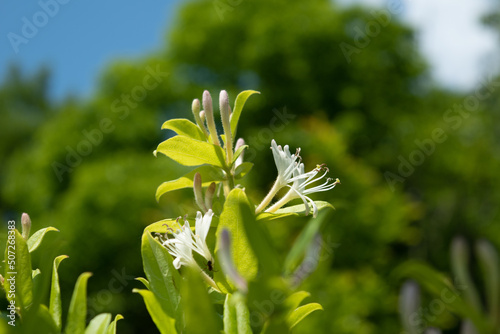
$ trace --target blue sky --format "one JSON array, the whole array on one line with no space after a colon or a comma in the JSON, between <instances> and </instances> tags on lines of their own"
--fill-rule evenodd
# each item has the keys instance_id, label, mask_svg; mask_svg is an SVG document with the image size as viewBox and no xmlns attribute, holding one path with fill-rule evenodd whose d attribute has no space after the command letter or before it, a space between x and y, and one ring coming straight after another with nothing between
<instances>
[{"instance_id":1,"label":"blue sky","mask_svg":"<svg viewBox=\"0 0 500 334\"><path fill-rule=\"evenodd\" d=\"M0 78L4 76L9 63L17 60L29 74L44 64L52 68L51 95L59 99L70 93L85 97L90 95L101 70L114 59L139 57L161 47L165 34L175 15L175 7L181 0L154 1L150 0L139 1L55 0L29 0L17 1L2 0L0 7ZM363 3L384 7L390 1L403 1L405 10L401 18L419 30L419 46L431 64L436 81L448 87L462 90L470 88L490 69L491 57L498 42L493 34L478 23L479 17L491 7L491 0L341 0L344 4ZM38 20L40 26L32 38L26 38L27 43L17 45L17 54L9 39L9 32L23 37L23 17L32 22ZM56 12L53 6L48 9L55 12L53 17L40 15L41 4L57 3L62 2Z\"/></svg>"},{"instance_id":2,"label":"blue sky","mask_svg":"<svg viewBox=\"0 0 500 334\"><path fill-rule=\"evenodd\" d=\"M155 1L151 0L137 1L127 1L109 0L105 1L89 0L58 0L67 4L59 4L59 10L44 24L43 17L38 14L42 9L38 0L9 1L0 0L0 77L3 78L8 65L13 61L20 63L25 71L32 72L44 64L50 65L53 72L51 95L60 98L71 92L83 96L90 95L101 70L114 59L140 57L160 47L173 16L174 5L180 0ZM34 14L41 27L32 38L27 39L27 44L18 44L18 54L13 48L8 36L10 32L22 36L23 16L33 23ZM55 0L41 0L42 3L59 3Z\"/></svg>"}]
</instances>

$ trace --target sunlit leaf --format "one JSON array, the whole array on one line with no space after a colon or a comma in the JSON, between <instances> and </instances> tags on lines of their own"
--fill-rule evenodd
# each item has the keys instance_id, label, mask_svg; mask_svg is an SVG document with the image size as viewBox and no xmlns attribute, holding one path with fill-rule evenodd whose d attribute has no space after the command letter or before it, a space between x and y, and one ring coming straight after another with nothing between
<instances>
[{"instance_id":1,"label":"sunlit leaf","mask_svg":"<svg viewBox=\"0 0 500 334\"><path fill-rule=\"evenodd\" d=\"M252 332L250 324L250 314L245 302L244 298L241 294L237 293L235 294L227 294L226 299L224 305L224 313L223 317L224 325L224 334L251 334Z\"/></svg>"},{"instance_id":2,"label":"sunlit leaf","mask_svg":"<svg viewBox=\"0 0 500 334\"><path fill-rule=\"evenodd\" d=\"M163 123L161 129L167 129L172 130L179 135L186 136L197 140L204 141L206 140L206 137L197 125L186 119L172 119Z\"/></svg>"},{"instance_id":3,"label":"sunlit leaf","mask_svg":"<svg viewBox=\"0 0 500 334\"><path fill-rule=\"evenodd\" d=\"M117 322L122 319L123 319L123 316L119 314L117 315L116 315L114 320L110 323L107 329L106 334L116 334L116 330ZM174 331L173 333L175 333Z\"/></svg>"},{"instance_id":4,"label":"sunlit leaf","mask_svg":"<svg viewBox=\"0 0 500 334\"><path fill-rule=\"evenodd\" d=\"M173 267L171 255L168 252L149 232L145 231L142 237L142 245L141 247L144 271L149 282L150 289L155 295L158 301L163 308L166 314L173 318L176 318L176 314L180 300L180 296L178 291L180 280L180 276L176 269Z\"/></svg>"},{"instance_id":5,"label":"sunlit leaf","mask_svg":"<svg viewBox=\"0 0 500 334\"><path fill-rule=\"evenodd\" d=\"M156 297L151 291L147 290L133 289L133 292L138 293L142 296L149 314L156 325L161 334L173 334L177 333L175 326L175 319L169 316L161 305L159 301Z\"/></svg>"},{"instance_id":6,"label":"sunlit leaf","mask_svg":"<svg viewBox=\"0 0 500 334\"><path fill-rule=\"evenodd\" d=\"M10 285L9 281L12 280L15 284L15 296L9 293L7 295L8 301L15 300L17 305L23 308L28 308L31 306L33 299L33 282L32 275L31 258L26 241L22 236L17 229L13 230L9 230L8 235L7 244L5 250L5 265L4 263L5 272L4 277L6 286Z\"/></svg>"},{"instance_id":7,"label":"sunlit leaf","mask_svg":"<svg viewBox=\"0 0 500 334\"><path fill-rule=\"evenodd\" d=\"M202 186L208 186L212 182L216 182L225 180L225 176L223 172L219 167L215 167L210 165L204 165L195 169L183 176L175 180L169 181L163 183L157 188L156 195L156 199L159 200L162 195L168 192L180 189L187 188L193 188L193 183L194 175L199 172L202 177Z\"/></svg>"},{"instance_id":8,"label":"sunlit leaf","mask_svg":"<svg viewBox=\"0 0 500 334\"><path fill-rule=\"evenodd\" d=\"M165 155L175 161L186 166L196 166L206 164L221 167L225 167L225 151L219 146L180 135L171 138L159 144L156 151Z\"/></svg>"},{"instance_id":9,"label":"sunlit leaf","mask_svg":"<svg viewBox=\"0 0 500 334\"><path fill-rule=\"evenodd\" d=\"M85 332L85 328L87 308L87 298L86 294L87 286L87 282L92 274L88 272L85 272L80 275L76 283L71 300L66 323L65 332L67 334L82 334Z\"/></svg>"},{"instance_id":10,"label":"sunlit leaf","mask_svg":"<svg viewBox=\"0 0 500 334\"><path fill-rule=\"evenodd\" d=\"M236 179L239 179L245 176L252 168L254 164L249 162L243 162L243 163L239 165L235 168L235 172L234 174Z\"/></svg>"},{"instance_id":11,"label":"sunlit leaf","mask_svg":"<svg viewBox=\"0 0 500 334\"><path fill-rule=\"evenodd\" d=\"M29 252L31 252L38 248L47 232L54 231L59 232L59 230L53 227L48 227L39 230L32 235L28 240L27 245L28 243Z\"/></svg>"},{"instance_id":12,"label":"sunlit leaf","mask_svg":"<svg viewBox=\"0 0 500 334\"><path fill-rule=\"evenodd\" d=\"M290 329L291 329L299 323L306 317L313 312L317 310L323 310L322 306L320 304L316 303L310 303L299 307L292 312L289 316L287 320L288 325Z\"/></svg>"},{"instance_id":13,"label":"sunlit leaf","mask_svg":"<svg viewBox=\"0 0 500 334\"><path fill-rule=\"evenodd\" d=\"M251 95L256 94L260 94L260 92L251 90L247 90L239 93L237 97L235 102L234 109L231 115L231 131L232 135L236 138L237 128L240 116L244 106L247 100Z\"/></svg>"},{"instance_id":14,"label":"sunlit leaf","mask_svg":"<svg viewBox=\"0 0 500 334\"><path fill-rule=\"evenodd\" d=\"M91 320L85 331L85 334L106 334L107 329L109 324L110 324L112 316L110 313L104 313L98 315Z\"/></svg>"},{"instance_id":15,"label":"sunlit leaf","mask_svg":"<svg viewBox=\"0 0 500 334\"><path fill-rule=\"evenodd\" d=\"M248 280L252 279L256 276L258 268L257 259L253 251L250 246L245 230L244 223L245 219L250 224L255 223L254 213L243 190L236 188L231 191L226 199L216 232L217 240L220 240L220 235L223 229L228 229L231 239L231 252L235 266L241 275ZM214 275L216 282L223 275L217 261L216 266L217 270ZM218 251L220 251L218 242L214 251L219 259Z\"/></svg>"},{"instance_id":16,"label":"sunlit leaf","mask_svg":"<svg viewBox=\"0 0 500 334\"><path fill-rule=\"evenodd\" d=\"M62 326L62 313L61 300L59 280L58 271L59 264L65 259L69 257L65 255L60 255L54 259L52 271L52 277L50 295L50 302L49 307L50 313L58 329L60 330Z\"/></svg>"}]
</instances>

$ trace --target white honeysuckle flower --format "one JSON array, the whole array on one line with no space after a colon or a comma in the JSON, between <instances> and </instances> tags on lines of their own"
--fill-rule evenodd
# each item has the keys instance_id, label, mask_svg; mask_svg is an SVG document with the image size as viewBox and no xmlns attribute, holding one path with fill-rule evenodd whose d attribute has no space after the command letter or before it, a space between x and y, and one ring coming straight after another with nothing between
<instances>
[{"instance_id":1,"label":"white honeysuckle flower","mask_svg":"<svg viewBox=\"0 0 500 334\"><path fill-rule=\"evenodd\" d=\"M179 229L176 231L172 231L174 238L166 240L163 245L174 258L173 264L176 269L178 269L183 266L199 267L193 256L193 250L208 260L213 262L213 258L206 243L206 238L210 227L213 214L213 210L208 210L205 216L198 210L195 225L195 233L192 232L189 222L186 219L183 227L178 223Z\"/></svg>"},{"instance_id":2,"label":"white honeysuckle flower","mask_svg":"<svg viewBox=\"0 0 500 334\"><path fill-rule=\"evenodd\" d=\"M269 192L257 207L255 212L258 213L265 209L272 200L279 190L290 183L294 175L294 171L298 168L299 162L301 159L300 154L300 148L297 149L295 154L290 153L288 144L282 148L281 145L277 145L276 141L273 139L271 143L271 148L278 173L277 179Z\"/></svg>"},{"instance_id":3,"label":"white honeysuckle flower","mask_svg":"<svg viewBox=\"0 0 500 334\"><path fill-rule=\"evenodd\" d=\"M310 211L309 203L311 204L313 211L313 217L317 217L318 210L317 206L311 198L306 195L310 194L330 190L334 188L341 181L337 179L332 183L333 179L329 178L322 184L306 189L307 186L324 178L328 172L328 168L323 165L318 165L316 168L309 172L305 173L304 168L304 164L300 163L293 171L293 177L288 180L293 183L290 187L291 189L281 199L268 209L265 212L274 212L293 199L299 198L303 200L305 207L305 214L308 215ZM325 171L320 177L316 177L321 170Z\"/></svg>"},{"instance_id":4,"label":"white honeysuckle flower","mask_svg":"<svg viewBox=\"0 0 500 334\"><path fill-rule=\"evenodd\" d=\"M297 169L298 165L297 158L300 162L300 148L298 148L295 154L291 154L289 150L289 146L285 145L282 149L281 145L277 145L274 138L271 143L271 147L275 162L278 172L278 176L276 182L278 189L288 184L291 180L294 175L294 171Z\"/></svg>"}]
</instances>

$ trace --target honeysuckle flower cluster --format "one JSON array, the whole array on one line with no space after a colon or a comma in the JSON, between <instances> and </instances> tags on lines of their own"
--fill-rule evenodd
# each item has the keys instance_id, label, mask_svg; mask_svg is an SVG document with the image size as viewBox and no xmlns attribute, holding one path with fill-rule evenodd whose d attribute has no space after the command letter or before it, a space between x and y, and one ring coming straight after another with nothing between
<instances>
[{"instance_id":1,"label":"honeysuckle flower cluster","mask_svg":"<svg viewBox=\"0 0 500 334\"><path fill-rule=\"evenodd\" d=\"M163 243L163 245L174 258L173 264L176 269L179 269L182 265L194 267L199 267L193 256L193 251L205 258L207 262L213 262L213 258L206 243L206 239L211 223L213 215L212 209L204 215L198 210L195 223L195 233L192 231L188 220L184 218L184 225L179 225L180 216L177 220L178 229L176 231L170 230L174 238L168 238L168 234L164 234L166 239Z\"/></svg>"},{"instance_id":2,"label":"honeysuckle flower cluster","mask_svg":"<svg viewBox=\"0 0 500 334\"><path fill-rule=\"evenodd\" d=\"M317 216L318 210L317 206L313 200L306 195L318 192L321 192L333 189L336 185L340 183L340 179L327 178L324 183L308 188L306 187L323 179L329 171L325 164L319 165L309 172L305 172L304 165L301 160L299 147L294 154L290 154L289 146L285 144L284 148L276 144L274 138L271 143L271 148L278 173L276 180L272 188L256 209L257 214L266 208L279 190L286 186L290 189L283 197L264 211L274 213L275 212L293 199L300 198L304 202L305 208L305 214L309 215L311 209L308 204L312 205L313 217ZM320 177L315 177L322 171L324 171Z\"/></svg>"}]
</instances>

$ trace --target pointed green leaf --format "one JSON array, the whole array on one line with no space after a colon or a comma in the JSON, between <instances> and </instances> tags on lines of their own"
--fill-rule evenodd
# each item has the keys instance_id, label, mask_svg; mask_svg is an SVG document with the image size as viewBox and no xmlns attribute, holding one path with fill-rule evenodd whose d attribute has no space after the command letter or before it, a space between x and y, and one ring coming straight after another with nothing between
<instances>
[{"instance_id":1,"label":"pointed green leaf","mask_svg":"<svg viewBox=\"0 0 500 334\"><path fill-rule=\"evenodd\" d=\"M4 278L6 287L11 279L15 284L15 295L12 299L11 294L7 294L7 299L10 301L14 299L17 305L23 308L28 309L31 305L33 301L33 284L32 275L31 258L26 241L22 236L17 229L7 231L8 235L7 244L5 250L5 273Z\"/></svg>"},{"instance_id":2,"label":"pointed green leaf","mask_svg":"<svg viewBox=\"0 0 500 334\"><path fill-rule=\"evenodd\" d=\"M290 329L291 329L311 313L317 310L323 310L322 306L320 304L316 303L309 303L294 310L289 316L287 320L287 323Z\"/></svg>"},{"instance_id":3,"label":"pointed green leaf","mask_svg":"<svg viewBox=\"0 0 500 334\"><path fill-rule=\"evenodd\" d=\"M75 285L69 308L65 330L65 334L82 334L85 332L85 328L87 308L87 295L86 297L87 283L88 279L93 275L89 272L85 272L80 275Z\"/></svg>"},{"instance_id":4,"label":"pointed green leaf","mask_svg":"<svg viewBox=\"0 0 500 334\"><path fill-rule=\"evenodd\" d=\"M284 303L289 310L290 308L290 313L294 311L300 304L304 299L310 296L310 293L306 291L298 291L287 297L287 298Z\"/></svg>"},{"instance_id":5,"label":"pointed green leaf","mask_svg":"<svg viewBox=\"0 0 500 334\"><path fill-rule=\"evenodd\" d=\"M91 320L85 331L85 334L106 334L107 329L111 321L112 315L109 313L104 313L98 315Z\"/></svg>"},{"instance_id":6,"label":"pointed green leaf","mask_svg":"<svg viewBox=\"0 0 500 334\"><path fill-rule=\"evenodd\" d=\"M148 281L144 278L142 277L138 277L134 279L138 281L139 281L149 290L150 290L150 286Z\"/></svg>"},{"instance_id":7,"label":"pointed green leaf","mask_svg":"<svg viewBox=\"0 0 500 334\"><path fill-rule=\"evenodd\" d=\"M236 188L231 191L228 196L224 205L222 213L220 217L216 233L217 240L220 240L220 235L223 229L229 230L231 239L231 252L235 266L240 274L249 281L256 276L258 269L257 259L253 251L250 246L244 227L244 221L247 220L249 225L255 223L254 212L249 203L243 190ZM216 282L220 281L224 276L219 266L219 262L216 262L216 271L214 275ZM215 249L216 256L219 258L219 245L217 241Z\"/></svg>"},{"instance_id":8,"label":"pointed green leaf","mask_svg":"<svg viewBox=\"0 0 500 334\"><path fill-rule=\"evenodd\" d=\"M286 207L279 209L275 212L275 214L279 214L294 213L300 216L305 216L305 206L304 204L301 204L297 205ZM323 201L314 201L318 209L318 211L325 209L325 208L334 209L333 205L327 202Z\"/></svg>"},{"instance_id":9,"label":"pointed green leaf","mask_svg":"<svg viewBox=\"0 0 500 334\"><path fill-rule=\"evenodd\" d=\"M219 333L221 329L219 323L215 309L209 297L205 283L201 279L200 274L197 270L189 267L185 267L183 273L185 279L182 283L181 293L182 295L182 308L185 319L186 333L200 334L211 333Z\"/></svg>"},{"instance_id":10,"label":"pointed green leaf","mask_svg":"<svg viewBox=\"0 0 500 334\"><path fill-rule=\"evenodd\" d=\"M209 165L204 165L195 169L183 176L175 180L169 181L163 183L157 188L156 195L156 200L158 201L162 195L168 192L180 189L187 188L193 188L193 183L194 175L199 172L202 177L202 186L208 186L212 182L216 182L225 180L225 176L223 172L220 168Z\"/></svg>"},{"instance_id":11,"label":"pointed green leaf","mask_svg":"<svg viewBox=\"0 0 500 334\"><path fill-rule=\"evenodd\" d=\"M225 167L225 152L221 147L212 144L187 137L178 135L167 140L159 144L156 151L165 155L175 161L186 166L196 166L206 164L221 167Z\"/></svg>"},{"instance_id":12,"label":"pointed green leaf","mask_svg":"<svg viewBox=\"0 0 500 334\"><path fill-rule=\"evenodd\" d=\"M142 296L145 303L147 309L153 321L156 325L161 334L173 334L177 333L175 326L175 320L166 313L158 300L153 292L146 290L133 289L133 292L138 293Z\"/></svg>"},{"instance_id":13,"label":"pointed green leaf","mask_svg":"<svg viewBox=\"0 0 500 334\"><path fill-rule=\"evenodd\" d=\"M65 255L60 255L54 259L52 273L52 278L50 294L50 302L49 307L50 313L59 331L61 330L62 326L62 312L61 301L59 279L58 274L58 270L59 264L65 259L69 257Z\"/></svg>"},{"instance_id":14,"label":"pointed green leaf","mask_svg":"<svg viewBox=\"0 0 500 334\"><path fill-rule=\"evenodd\" d=\"M172 119L163 123L161 129L167 129L172 130L178 134L184 136L192 138L198 140L202 141L206 141L206 138L203 133L197 125L186 119Z\"/></svg>"},{"instance_id":15,"label":"pointed green leaf","mask_svg":"<svg viewBox=\"0 0 500 334\"><path fill-rule=\"evenodd\" d=\"M54 231L59 232L59 230L53 227L48 227L39 230L32 235L28 240L27 245L28 243L29 252L31 252L38 248L38 247L41 243L44 237L47 232Z\"/></svg>"},{"instance_id":16,"label":"pointed green leaf","mask_svg":"<svg viewBox=\"0 0 500 334\"><path fill-rule=\"evenodd\" d=\"M240 179L244 177L252 168L254 164L249 162L244 162L235 168L235 172L234 174L236 179Z\"/></svg>"},{"instance_id":17,"label":"pointed green leaf","mask_svg":"<svg viewBox=\"0 0 500 334\"><path fill-rule=\"evenodd\" d=\"M107 334L116 334L116 330L117 322L118 321L124 318L123 317L123 316L119 314L115 316L115 318L108 327L106 333ZM175 333L174 331L173 333Z\"/></svg>"},{"instance_id":18,"label":"pointed green leaf","mask_svg":"<svg viewBox=\"0 0 500 334\"><path fill-rule=\"evenodd\" d=\"M244 146L239 147L234 154L233 157L231 164L231 165L235 165L234 164L240 155L243 153L244 149L248 148L250 146L246 145L242 145Z\"/></svg>"},{"instance_id":19,"label":"pointed green leaf","mask_svg":"<svg viewBox=\"0 0 500 334\"><path fill-rule=\"evenodd\" d=\"M248 98L255 93L260 94L260 92L251 90L247 90L239 93L237 97L235 102L234 109L231 115L231 132L234 138L236 138L237 128L240 116L244 106Z\"/></svg>"},{"instance_id":20,"label":"pointed green leaf","mask_svg":"<svg viewBox=\"0 0 500 334\"><path fill-rule=\"evenodd\" d=\"M168 252L149 232L145 231L142 237L142 244L141 248L144 268L145 273L150 286L150 290L154 293L165 312L172 318L176 318L176 314L180 300L180 296L178 290L181 279L177 270L173 267L171 255Z\"/></svg>"}]
</instances>

